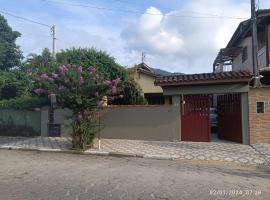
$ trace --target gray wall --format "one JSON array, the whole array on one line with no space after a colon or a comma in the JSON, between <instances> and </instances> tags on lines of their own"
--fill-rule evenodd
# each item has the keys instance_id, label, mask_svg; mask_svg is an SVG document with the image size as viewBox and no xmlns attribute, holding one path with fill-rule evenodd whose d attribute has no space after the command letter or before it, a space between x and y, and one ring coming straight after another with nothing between
<instances>
[{"instance_id":1,"label":"gray wall","mask_svg":"<svg viewBox=\"0 0 270 200\"><path fill-rule=\"evenodd\" d=\"M9 109L1 109L0 112L0 120L4 123L12 122L14 125L15 126L21 126L30 127L36 132L39 134L40 134L41 126L40 120L41 122L40 112L28 111L17 110Z\"/></svg>"},{"instance_id":2,"label":"gray wall","mask_svg":"<svg viewBox=\"0 0 270 200\"><path fill-rule=\"evenodd\" d=\"M101 122L104 126L101 130L101 138L114 139L124 139L141 140L164 141L174 141L179 140L180 134L180 117L179 115L180 111L178 105L172 105L170 106L126 106L121 107L109 108L105 109L102 117Z\"/></svg>"},{"instance_id":3,"label":"gray wall","mask_svg":"<svg viewBox=\"0 0 270 200\"><path fill-rule=\"evenodd\" d=\"M68 109L64 108L66 109L56 109L54 112L54 122L58 124L61 124L61 136L70 136L72 132L71 124L71 120L70 118L72 115L72 111ZM48 136L48 107L43 107L41 111L41 136L45 136L44 137Z\"/></svg>"}]
</instances>

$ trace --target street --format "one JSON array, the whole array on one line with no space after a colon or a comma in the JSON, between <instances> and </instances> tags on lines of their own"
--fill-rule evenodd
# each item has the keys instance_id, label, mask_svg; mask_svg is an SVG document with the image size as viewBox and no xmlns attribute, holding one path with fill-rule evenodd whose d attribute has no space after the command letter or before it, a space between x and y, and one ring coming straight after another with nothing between
<instances>
[{"instance_id":1,"label":"street","mask_svg":"<svg viewBox=\"0 0 270 200\"><path fill-rule=\"evenodd\" d=\"M262 165L258 166L238 165L230 163L224 162L189 161L179 160L172 161L168 160L160 160L125 157L95 156L75 154L54 153L30 151L0 150L0 199L3 200L65 200L116 199L198 199L269 199L270 195L270 168Z\"/></svg>"}]
</instances>

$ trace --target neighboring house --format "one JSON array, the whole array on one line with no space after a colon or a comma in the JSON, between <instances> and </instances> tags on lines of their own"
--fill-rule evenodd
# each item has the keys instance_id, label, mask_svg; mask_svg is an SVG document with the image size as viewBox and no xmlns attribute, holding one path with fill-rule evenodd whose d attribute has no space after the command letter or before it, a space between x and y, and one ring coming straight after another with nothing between
<instances>
[{"instance_id":1,"label":"neighboring house","mask_svg":"<svg viewBox=\"0 0 270 200\"><path fill-rule=\"evenodd\" d=\"M248 19L248 20L241 22L230 40L226 47L220 50L214 62L213 67L213 72L228 71L240 71L238 70L254 72L253 71L252 41L251 20L252 19ZM260 72L265 71L270 69L270 65L269 61L270 53L270 9L263 10L257 10L257 19L258 51L257 53L258 57L258 65Z\"/></svg>"},{"instance_id":2,"label":"neighboring house","mask_svg":"<svg viewBox=\"0 0 270 200\"><path fill-rule=\"evenodd\" d=\"M155 69L150 68L147 64L143 63L140 64L135 66L136 67L130 68L128 69L130 73L142 90L142 94L145 98L147 101L149 105L155 105L170 104L170 97L164 97L162 88L159 86L155 86L154 83L155 79L158 75L156 74Z\"/></svg>"}]
</instances>

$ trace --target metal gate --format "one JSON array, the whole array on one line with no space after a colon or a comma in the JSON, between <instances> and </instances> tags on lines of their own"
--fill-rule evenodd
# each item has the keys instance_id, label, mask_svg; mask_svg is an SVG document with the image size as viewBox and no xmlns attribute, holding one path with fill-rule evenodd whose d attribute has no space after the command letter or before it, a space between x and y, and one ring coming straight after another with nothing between
<instances>
[{"instance_id":1,"label":"metal gate","mask_svg":"<svg viewBox=\"0 0 270 200\"><path fill-rule=\"evenodd\" d=\"M181 119L181 140L184 141L208 142L210 142L210 97L207 95L185 95L182 100Z\"/></svg>"},{"instance_id":2,"label":"metal gate","mask_svg":"<svg viewBox=\"0 0 270 200\"><path fill-rule=\"evenodd\" d=\"M242 143L242 128L241 107L241 95L239 94L227 94L225 95L219 95L217 98L218 123L218 138L235 142Z\"/></svg>"}]
</instances>

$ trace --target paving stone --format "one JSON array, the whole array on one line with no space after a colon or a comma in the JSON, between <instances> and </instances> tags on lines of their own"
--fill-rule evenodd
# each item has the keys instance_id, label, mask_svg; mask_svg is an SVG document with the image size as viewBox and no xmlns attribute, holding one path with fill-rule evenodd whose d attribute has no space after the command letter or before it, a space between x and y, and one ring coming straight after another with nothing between
<instances>
[{"instance_id":1,"label":"paving stone","mask_svg":"<svg viewBox=\"0 0 270 200\"><path fill-rule=\"evenodd\" d=\"M106 155L110 153L122 153L138 155L155 155L151 157L176 158L194 160L211 160L243 163L256 164L265 164L267 160L270 161L270 144L258 144L251 146L239 144L223 143L183 142L156 142L132 140L101 139L101 149L97 151L98 144L98 140L95 140L94 145L95 149L90 149L88 153L94 154L95 151L100 152ZM63 138L36 137L38 138L6 137L0 137L0 148L21 148L55 150L55 151L68 150L71 148L71 139L62 137Z\"/></svg>"}]
</instances>

